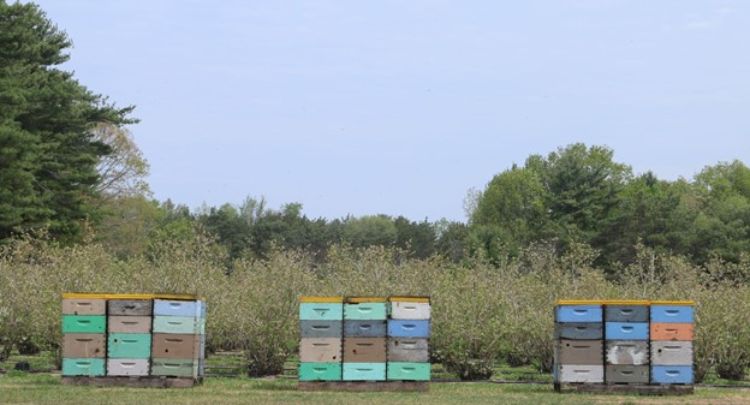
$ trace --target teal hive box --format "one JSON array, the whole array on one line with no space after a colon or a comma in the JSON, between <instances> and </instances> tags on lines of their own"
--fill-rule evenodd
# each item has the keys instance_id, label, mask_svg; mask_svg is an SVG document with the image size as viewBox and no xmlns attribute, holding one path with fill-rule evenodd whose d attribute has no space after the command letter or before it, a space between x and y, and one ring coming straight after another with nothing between
<instances>
[{"instance_id":1,"label":"teal hive box","mask_svg":"<svg viewBox=\"0 0 750 405\"><path fill-rule=\"evenodd\" d=\"M343 381L386 381L386 363L349 363L343 362Z\"/></svg>"},{"instance_id":2,"label":"teal hive box","mask_svg":"<svg viewBox=\"0 0 750 405\"><path fill-rule=\"evenodd\" d=\"M339 303L300 303L299 320L313 320L324 321L328 320L335 321L340 321L343 317L343 304Z\"/></svg>"},{"instance_id":3,"label":"teal hive box","mask_svg":"<svg viewBox=\"0 0 750 405\"><path fill-rule=\"evenodd\" d=\"M387 307L385 302L364 302L362 303L350 303L344 304L344 319L349 320L387 320Z\"/></svg>"},{"instance_id":4,"label":"teal hive box","mask_svg":"<svg viewBox=\"0 0 750 405\"><path fill-rule=\"evenodd\" d=\"M148 359L151 354L151 334L131 333L110 333L107 340L108 346L107 350L108 358L119 359Z\"/></svg>"},{"instance_id":5,"label":"teal hive box","mask_svg":"<svg viewBox=\"0 0 750 405\"><path fill-rule=\"evenodd\" d=\"M299 381L340 381L342 377L342 367L341 363L312 363L307 362L299 364L298 377Z\"/></svg>"},{"instance_id":6,"label":"teal hive box","mask_svg":"<svg viewBox=\"0 0 750 405\"><path fill-rule=\"evenodd\" d=\"M431 376L431 363L397 362L389 362L387 365L387 379L390 380L417 381L429 381Z\"/></svg>"},{"instance_id":7,"label":"teal hive box","mask_svg":"<svg viewBox=\"0 0 750 405\"><path fill-rule=\"evenodd\" d=\"M64 358L62 366L62 376L105 376L105 360L101 358Z\"/></svg>"},{"instance_id":8,"label":"teal hive box","mask_svg":"<svg viewBox=\"0 0 750 405\"><path fill-rule=\"evenodd\" d=\"M106 329L106 316L102 315L63 315L62 320L62 331L64 334L83 333L105 333Z\"/></svg>"}]
</instances>

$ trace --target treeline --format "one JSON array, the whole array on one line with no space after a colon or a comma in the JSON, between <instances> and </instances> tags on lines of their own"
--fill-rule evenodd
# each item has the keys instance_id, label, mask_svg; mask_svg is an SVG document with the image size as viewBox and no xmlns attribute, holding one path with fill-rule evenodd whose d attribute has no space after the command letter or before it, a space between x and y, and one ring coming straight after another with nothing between
<instances>
[{"instance_id":1,"label":"treeline","mask_svg":"<svg viewBox=\"0 0 750 405\"><path fill-rule=\"evenodd\" d=\"M642 244L657 251L688 257L695 263L702 264L713 257L736 263L750 252L750 169L740 161L726 162L706 167L690 180L682 178L674 181L661 180L653 173L634 175L630 166L613 160L613 151L605 147L573 144L546 155L531 155L521 167L515 166L495 176L479 196L471 217L470 233L471 245L480 247L496 262L508 255L516 256L519 250L534 242L547 241L563 252L578 244L586 244L598 250L597 264L614 270L636 260L635 245Z\"/></svg>"},{"instance_id":2,"label":"treeline","mask_svg":"<svg viewBox=\"0 0 750 405\"><path fill-rule=\"evenodd\" d=\"M230 260L242 258L266 258L273 249L301 250L310 253L320 261L325 259L326 251L333 245L346 245L356 248L374 246L397 247L409 257L426 258L438 253L459 260L464 255L468 229L464 223L444 221L412 221L402 216L377 215L357 217L350 216L340 219L310 218L303 214L301 203L288 203L277 209L268 208L264 198L248 198L240 205L225 204L216 208L205 206L192 211L187 206L174 204L169 200L163 203L136 196L111 200L107 207L108 215L95 230L97 239L121 258L147 253L153 244L164 239L187 240L195 233L207 233L214 236L219 244L227 250Z\"/></svg>"},{"instance_id":3,"label":"treeline","mask_svg":"<svg viewBox=\"0 0 750 405\"><path fill-rule=\"evenodd\" d=\"M478 254L496 264L516 257L530 245L547 244L562 254L586 246L592 247L596 265L613 274L637 259L636 247L641 245L657 252L685 257L700 266L712 258L737 263L750 254L750 169L740 161L705 167L692 179L660 180L651 172L635 176L628 165L613 160L613 151L605 147L574 144L557 150L546 156L532 155L522 167L515 166L495 176L483 191L472 197L469 224L444 220L433 222L381 215L337 219L309 218L303 214L301 204L289 203L276 210L267 208L265 200L249 198L239 206L204 207L196 211L170 203L147 202L140 197L115 200L111 206L113 215L105 219L98 232L99 238L123 257L140 253L154 237L185 238L187 233L199 230L215 235L233 259L246 257L265 258L274 247L307 251L322 261L329 246L341 244L357 247L381 246L398 248L412 258L426 258L438 253L458 263ZM138 229L149 234L137 234Z\"/></svg>"},{"instance_id":4,"label":"treeline","mask_svg":"<svg viewBox=\"0 0 750 405\"><path fill-rule=\"evenodd\" d=\"M467 222L414 220L399 216L376 215L333 219L307 217L296 201L271 210L263 198L249 198L240 204L193 209L170 202L152 200L147 182L148 164L124 127L137 121L132 115L133 107L119 108L85 87L58 66L67 60L71 40L50 21L36 5L0 2L0 224L0 246L22 235L41 232L63 246L96 240L121 259L155 255L161 240L190 240L197 234L211 234L228 253L228 263L241 258L266 258L274 248L305 251L322 263L329 247L342 244L358 248L377 246L396 248L410 258L422 259L437 254L459 263L478 256L496 265L517 257L527 246L543 244L563 254L587 245L594 248L595 264L614 274L637 259L635 247L640 244L657 252L687 257L694 263L703 264L714 258L738 264L750 250L750 169L739 160L706 167L691 179L663 180L652 173L634 174L629 165L614 160L611 148L573 144L545 155L532 155L521 165L514 165L493 177L484 190L470 195Z\"/></svg>"}]
</instances>

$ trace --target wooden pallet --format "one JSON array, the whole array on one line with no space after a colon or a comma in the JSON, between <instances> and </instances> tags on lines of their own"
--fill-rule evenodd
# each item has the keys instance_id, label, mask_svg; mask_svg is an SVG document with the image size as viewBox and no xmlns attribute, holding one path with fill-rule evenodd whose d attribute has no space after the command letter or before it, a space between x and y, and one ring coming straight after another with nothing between
<instances>
[{"instance_id":1,"label":"wooden pallet","mask_svg":"<svg viewBox=\"0 0 750 405\"><path fill-rule=\"evenodd\" d=\"M381 391L418 392L425 392L429 390L429 382L423 381L330 381L298 381L298 390L305 391L350 391L354 392L371 391Z\"/></svg>"},{"instance_id":2,"label":"wooden pallet","mask_svg":"<svg viewBox=\"0 0 750 405\"><path fill-rule=\"evenodd\" d=\"M694 385L672 384L667 385L651 384L637 384L633 383L619 384L564 383L564 384L557 383L553 385L556 392L576 392L599 393L615 393L619 394L628 393L633 393L643 395L686 395L693 394L694 390Z\"/></svg>"},{"instance_id":3,"label":"wooden pallet","mask_svg":"<svg viewBox=\"0 0 750 405\"><path fill-rule=\"evenodd\" d=\"M196 380L191 377L176 377L154 376L116 376L100 377L78 376L65 376L61 379L63 384L70 385L79 385L103 387L113 387L162 388L189 388L202 381Z\"/></svg>"}]
</instances>

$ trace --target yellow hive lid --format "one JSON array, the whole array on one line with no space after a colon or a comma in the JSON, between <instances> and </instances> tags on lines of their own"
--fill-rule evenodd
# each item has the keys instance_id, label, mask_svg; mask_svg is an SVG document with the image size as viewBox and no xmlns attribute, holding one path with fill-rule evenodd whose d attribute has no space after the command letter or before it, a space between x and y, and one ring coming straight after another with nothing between
<instances>
[{"instance_id":1,"label":"yellow hive lid","mask_svg":"<svg viewBox=\"0 0 750 405\"><path fill-rule=\"evenodd\" d=\"M392 296L387 299L391 302L397 301L400 302L427 303L430 303L430 297L428 296Z\"/></svg>"},{"instance_id":2,"label":"yellow hive lid","mask_svg":"<svg viewBox=\"0 0 750 405\"><path fill-rule=\"evenodd\" d=\"M347 297L344 302L351 303L375 303L386 302L386 297Z\"/></svg>"},{"instance_id":3,"label":"yellow hive lid","mask_svg":"<svg viewBox=\"0 0 750 405\"><path fill-rule=\"evenodd\" d=\"M695 302L691 300L657 300L649 302L653 305L675 305L694 306Z\"/></svg>"},{"instance_id":4,"label":"yellow hive lid","mask_svg":"<svg viewBox=\"0 0 750 405\"><path fill-rule=\"evenodd\" d=\"M344 299L343 296L301 296L298 300L302 303L342 303Z\"/></svg>"},{"instance_id":5,"label":"yellow hive lid","mask_svg":"<svg viewBox=\"0 0 750 405\"><path fill-rule=\"evenodd\" d=\"M147 300L156 299L179 300L201 300L202 298L197 295L191 294L152 293L93 293L71 292L62 293L63 299L99 299L114 300L118 299L123 300Z\"/></svg>"},{"instance_id":6,"label":"yellow hive lid","mask_svg":"<svg viewBox=\"0 0 750 405\"><path fill-rule=\"evenodd\" d=\"M560 300L556 301L556 305L631 305L638 306L636 305L647 306L651 303L647 300L634 300L612 299L598 299L596 300Z\"/></svg>"}]
</instances>

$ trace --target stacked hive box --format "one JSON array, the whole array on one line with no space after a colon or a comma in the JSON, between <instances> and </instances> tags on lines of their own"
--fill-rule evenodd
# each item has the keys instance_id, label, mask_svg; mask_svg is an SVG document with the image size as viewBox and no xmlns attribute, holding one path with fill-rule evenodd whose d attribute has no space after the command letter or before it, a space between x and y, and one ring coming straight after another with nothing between
<instances>
[{"instance_id":1,"label":"stacked hive box","mask_svg":"<svg viewBox=\"0 0 750 405\"><path fill-rule=\"evenodd\" d=\"M63 358L62 365L62 375L77 376L105 376L106 340L106 302L102 299L79 298L63 299L62 310L62 325L63 341L62 354Z\"/></svg>"},{"instance_id":2,"label":"stacked hive box","mask_svg":"<svg viewBox=\"0 0 750 405\"><path fill-rule=\"evenodd\" d=\"M649 310L647 301L640 302L633 301L620 303L614 302L609 302L604 306L605 322L606 365L605 374L605 380L607 384L647 384L649 380Z\"/></svg>"},{"instance_id":3,"label":"stacked hive box","mask_svg":"<svg viewBox=\"0 0 750 405\"><path fill-rule=\"evenodd\" d=\"M555 384L572 383L604 383L603 328L603 312L602 305L585 302L570 301L557 306L555 312L555 342L554 353L555 363L553 372Z\"/></svg>"},{"instance_id":4,"label":"stacked hive box","mask_svg":"<svg viewBox=\"0 0 750 405\"><path fill-rule=\"evenodd\" d=\"M138 377L151 376L192 377L193 382L203 376L203 360L205 353L205 322L206 304L190 295L115 294L67 293L63 297L63 376L116 377Z\"/></svg>"},{"instance_id":5,"label":"stacked hive box","mask_svg":"<svg viewBox=\"0 0 750 405\"><path fill-rule=\"evenodd\" d=\"M148 376L150 367L152 311L153 301L149 299L140 299L136 300L108 300L107 305L108 312L107 325L108 334L107 367L107 375L114 376Z\"/></svg>"},{"instance_id":6,"label":"stacked hive box","mask_svg":"<svg viewBox=\"0 0 750 405\"><path fill-rule=\"evenodd\" d=\"M205 340L205 318L206 308L202 301L189 301L156 299L154 302L152 366L151 374L157 376L193 377L197 379L203 375L203 364Z\"/></svg>"},{"instance_id":7,"label":"stacked hive box","mask_svg":"<svg viewBox=\"0 0 750 405\"><path fill-rule=\"evenodd\" d=\"M430 316L431 309L428 297L390 297L389 302L389 310L390 318L387 322L387 380L429 381L431 369L429 358Z\"/></svg>"},{"instance_id":8,"label":"stacked hive box","mask_svg":"<svg viewBox=\"0 0 750 405\"><path fill-rule=\"evenodd\" d=\"M298 375L300 381L340 381L342 377L342 342L343 318L343 297L301 297L299 317L300 321L300 334L301 338L299 351L300 361Z\"/></svg>"},{"instance_id":9,"label":"stacked hive box","mask_svg":"<svg viewBox=\"0 0 750 405\"><path fill-rule=\"evenodd\" d=\"M574 384L578 390L607 390L611 391L626 390L641 392L692 392L693 374L693 303L689 301L638 301L632 300L576 301L565 300L558 301L555 311L555 327L554 380L556 389L560 389L562 384ZM605 355L602 360L602 348Z\"/></svg>"},{"instance_id":10,"label":"stacked hive box","mask_svg":"<svg viewBox=\"0 0 750 405\"><path fill-rule=\"evenodd\" d=\"M661 301L652 303L651 310L651 383L656 384L693 384L693 308L691 302L673 302Z\"/></svg>"},{"instance_id":11,"label":"stacked hive box","mask_svg":"<svg viewBox=\"0 0 750 405\"><path fill-rule=\"evenodd\" d=\"M379 297L352 297L345 300L344 307L344 327L342 376L344 381L386 381L386 325L387 316L386 299Z\"/></svg>"}]
</instances>

